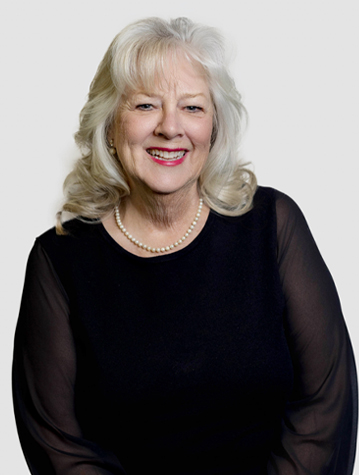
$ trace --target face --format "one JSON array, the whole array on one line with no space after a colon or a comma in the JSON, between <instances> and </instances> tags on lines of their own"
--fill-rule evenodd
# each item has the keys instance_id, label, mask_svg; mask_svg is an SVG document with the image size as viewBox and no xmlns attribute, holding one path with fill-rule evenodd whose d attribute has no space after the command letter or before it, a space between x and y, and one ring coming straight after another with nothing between
<instances>
[{"instance_id":1,"label":"face","mask_svg":"<svg viewBox=\"0 0 359 475\"><path fill-rule=\"evenodd\" d=\"M109 134L109 139L113 139L117 154L127 176L132 194L139 187L149 188L152 192L164 194L174 193L180 190L196 190L196 183L209 154L213 122L213 107L208 85L200 70L183 58L174 65L169 61L164 80L154 86L149 90L139 90L129 94L120 106L115 123Z\"/></svg>"}]
</instances>

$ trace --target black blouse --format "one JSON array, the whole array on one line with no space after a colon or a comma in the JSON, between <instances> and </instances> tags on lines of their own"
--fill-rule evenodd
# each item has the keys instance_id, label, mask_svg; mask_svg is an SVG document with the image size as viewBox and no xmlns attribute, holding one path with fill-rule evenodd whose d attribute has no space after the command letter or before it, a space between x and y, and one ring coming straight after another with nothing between
<instances>
[{"instance_id":1,"label":"black blouse","mask_svg":"<svg viewBox=\"0 0 359 475\"><path fill-rule=\"evenodd\" d=\"M352 473L355 449L357 414L357 389L353 354L333 281L320 255L301 212L290 198L270 188L258 188L252 211L240 217L228 218L211 212L204 228L192 243L172 254L141 258L126 251L111 238L102 225L73 220L67 223L68 236L57 236L53 228L38 238L30 254L15 341L13 371L14 406L20 439L31 473L41 475L143 475L150 472L159 475L347 475Z\"/></svg>"}]
</instances>

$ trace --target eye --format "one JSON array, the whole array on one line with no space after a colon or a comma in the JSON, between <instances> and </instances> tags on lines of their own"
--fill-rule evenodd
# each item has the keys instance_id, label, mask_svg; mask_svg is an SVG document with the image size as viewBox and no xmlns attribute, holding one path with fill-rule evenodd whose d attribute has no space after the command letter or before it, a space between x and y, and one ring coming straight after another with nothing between
<instances>
[{"instance_id":1,"label":"eye","mask_svg":"<svg viewBox=\"0 0 359 475\"><path fill-rule=\"evenodd\" d=\"M203 111L203 108L198 106L190 105L191 106L187 106L184 108L190 112L194 112Z\"/></svg>"},{"instance_id":2,"label":"eye","mask_svg":"<svg viewBox=\"0 0 359 475\"><path fill-rule=\"evenodd\" d=\"M152 104L147 104L147 103L145 104L140 104L136 106L136 110L137 109L145 111L150 110L154 107L153 106Z\"/></svg>"}]
</instances>

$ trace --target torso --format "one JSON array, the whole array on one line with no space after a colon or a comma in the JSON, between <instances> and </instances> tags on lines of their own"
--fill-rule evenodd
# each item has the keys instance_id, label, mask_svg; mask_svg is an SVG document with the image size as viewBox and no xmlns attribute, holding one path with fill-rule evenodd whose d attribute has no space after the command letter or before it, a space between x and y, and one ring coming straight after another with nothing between
<instances>
[{"instance_id":1,"label":"torso","mask_svg":"<svg viewBox=\"0 0 359 475\"><path fill-rule=\"evenodd\" d=\"M276 261L276 231L274 199L269 189L256 194L256 207L241 218L228 218L210 213L202 230L188 245L174 253L145 259L133 254L112 237L105 225L74 223L74 237L54 248L50 235L41 238L69 297L71 305L71 317L78 353L78 375L76 392L78 417L87 436L115 452L128 474L146 473L150 466L158 475L265 474L266 462L271 445L279 429L282 410L291 390L293 372L282 321L284 303Z\"/></svg>"}]
</instances>

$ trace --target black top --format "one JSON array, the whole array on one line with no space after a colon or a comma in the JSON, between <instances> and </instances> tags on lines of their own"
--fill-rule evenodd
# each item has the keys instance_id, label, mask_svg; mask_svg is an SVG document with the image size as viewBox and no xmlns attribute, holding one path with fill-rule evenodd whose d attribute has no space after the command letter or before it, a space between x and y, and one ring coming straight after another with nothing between
<instances>
[{"instance_id":1,"label":"black top","mask_svg":"<svg viewBox=\"0 0 359 475\"><path fill-rule=\"evenodd\" d=\"M255 196L254 208L244 216L232 218L210 213L204 228L192 243L172 254L141 258L126 251L111 238L101 224L85 223L75 220L67 224L68 236L57 236L53 228L38 238L30 255L15 342L13 377L15 411L21 443L32 474L100 475L111 474L143 475L149 473L160 475L348 475L352 473L355 446L357 414L355 369L351 347L334 284L314 242L301 212L290 198L270 188L259 188Z\"/></svg>"}]
</instances>

